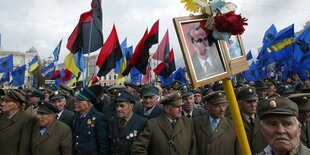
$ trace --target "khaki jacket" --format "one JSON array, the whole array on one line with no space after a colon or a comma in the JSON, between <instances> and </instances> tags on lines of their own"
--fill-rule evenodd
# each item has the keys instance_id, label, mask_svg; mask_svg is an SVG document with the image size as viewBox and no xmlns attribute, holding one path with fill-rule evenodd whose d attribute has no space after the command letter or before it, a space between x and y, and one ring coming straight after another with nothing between
<instances>
[{"instance_id":1,"label":"khaki jacket","mask_svg":"<svg viewBox=\"0 0 310 155\"><path fill-rule=\"evenodd\" d=\"M42 135L40 135L40 128L39 123L36 123L33 130L32 139L31 145L32 155L72 155L73 150L72 149L73 144L72 143L72 133L70 127L60 121L56 120L54 120L47 129L45 133Z\"/></svg>"},{"instance_id":2,"label":"khaki jacket","mask_svg":"<svg viewBox=\"0 0 310 155\"><path fill-rule=\"evenodd\" d=\"M204 116L198 117L193 119L195 131L197 142L197 146L198 154L201 155L235 155L240 154L240 150L238 144L237 137L231 120L222 117L214 133L212 133L211 126L209 120L210 115L206 115Z\"/></svg>"},{"instance_id":3,"label":"khaki jacket","mask_svg":"<svg viewBox=\"0 0 310 155\"><path fill-rule=\"evenodd\" d=\"M192 121L188 118L184 117L179 118L174 129L172 128L171 124L167 118L165 114L161 114L159 117L152 119L147 122L147 125L144 130L137 138L133 143L131 150L131 154L136 155L196 155L196 142L193 125Z\"/></svg>"},{"instance_id":4,"label":"khaki jacket","mask_svg":"<svg viewBox=\"0 0 310 155\"><path fill-rule=\"evenodd\" d=\"M28 114L22 110L19 110L12 118L8 119L6 114L2 114L0 118L0 154L3 155L31 155L30 148L31 134L34 123L35 124L36 120L33 115Z\"/></svg>"}]
</instances>

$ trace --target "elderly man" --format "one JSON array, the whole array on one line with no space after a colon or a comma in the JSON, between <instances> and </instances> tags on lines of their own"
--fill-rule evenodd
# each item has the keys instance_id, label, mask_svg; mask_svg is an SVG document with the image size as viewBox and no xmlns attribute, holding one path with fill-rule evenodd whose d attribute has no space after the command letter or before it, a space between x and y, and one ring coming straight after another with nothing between
<instances>
[{"instance_id":1,"label":"elderly man","mask_svg":"<svg viewBox=\"0 0 310 155\"><path fill-rule=\"evenodd\" d=\"M254 82L254 86L256 89L256 93L258 97L259 101L267 98L267 90L268 88L264 81L260 80Z\"/></svg>"},{"instance_id":2,"label":"elderly man","mask_svg":"<svg viewBox=\"0 0 310 155\"><path fill-rule=\"evenodd\" d=\"M57 119L68 125L70 127L72 127L74 116L75 115L74 112L70 111L67 109L65 107L67 101L66 100L67 95L66 95L61 91L58 90L51 93L49 97L49 101L55 105L58 108L59 112L57 114Z\"/></svg>"},{"instance_id":3,"label":"elderly man","mask_svg":"<svg viewBox=\"0 0 310 155\"><path fill-rule=\"evenodd\" d=\"M93 104L97 102L95 94L88 89L90 88L84 87L76 96L75 110L77 113L73 122L73 128L74 150L74 155L94 155L98 154L103 155L109 155L109 139L108 132L107 121L104 117L104 115L93 108Z\"/></svg>"},{"instance_id":4,"label":"elderly man","mask_svg":"<svg viewBox=\"0 0 310 155\"><path fill-rule=\"evenodd\" d=\"M204 28L197 26L195 26L190 29L188 34L191 44L194 49L194 51L192 57L192 61L196 75L197 79L200 80L209 76L216 75L216 74L224 72L224 68L217 49L216 42L214 38L212 38L211 32L204 29Z\"/></svg>"},{"instance_id":5,"label":"elderly man","mask_svg":"<svg viewBox=\"0 0 310 155\"><path fill-rule=\"evenodd\" d=\"M256 111L258 98L256 94L255 88L250 86L244 85L246 86L241 87L238 92L237 90L236 96L240 110L242 119L246 133L247 137L251 150L252 154L254 155L260 152L267 146L267 142L263 136L259 129L259 123L260 121L257 115L256 116Z\"/></svg>"},{"instance_id":6,"label":"elderly man","mask_svg":"<svg viewBox=\"0 0 310 155\"><path fill-rule=\"evenodd\" d=\"M298 94L294 94L288 97L289 99L293 101L298 105L299 111L298 115L298 119L302 126L301 133L301 140L305 146L310 147L310 109L310 94L308 93L300 93Z\"/></svg>"},{"instance_id":7,"label":"elderly man","mask_svg":"<svg viewBox=\"0 0 310 155\"><path fill-rule=\"evenodd\" d=\"M165 96L160 102L162 105L163 103L164 113L159 116L159 117L149 120L144 130L137 138L134 142L131 149L131 154L136 155L196 155L196 141L194 133L194 128L193 124L191 120L181 115L183 102L182 101L181 91L175 91Z\"/></svg>"},{"instance_id":8,"label":"elderly man","mask_svg":"<svg viewBox=\"0 0 310 155\"><path fill-rule=\"evenodd\" d=\"M276 97L275 99L267 100L263 100L259 102L257 107L258 115L261 121L260 124L260 128L269 145L258 155L272 155L270 154L281 155L293 154L304 155L309 155L310 151L307 147L302 144L300 140L301 130L301 125L297 119L298 115L298 106L292 101L284 97Z\"/></svg>"},{"instance_id":9,"label":"elderly man","mask_svg":"<svg viewBox=\"0 0 310 155\"><path fill-rule=\"evenodd\" d=\"M123 90L118 92L115 98L116 112L116 117L114 117L111 124L110 125L110 131L111 145L112 155L126 155L130 154L130 148L133 142L136 138L141 132L144 128L146 124L146 119L134 113L133 112L134 105L135 103L135 99L134 95L127 91Z\"/></svg>"},{"instance_id":10,"label":"elderly man","mask_svg":"<svg viewBox=\"0 0 310 155\"><path fill-rule=\"evenodd\" d=\"M226 97L222 91L217 91L206 96L206 108L210 114L204 116L198 117L193 119L195 129L195 133L197 141L197 149L199 155L205 154L210 155L233 155L240 154L238 143L234 128L231 120L224 118L225 111L228 105L226 99Z\"/></svg>"},{"instance_id":11,"label":"elderly man","mask_svg":"<svg viewBox=\"0 0 310 155\"><path fill-rule=\"evenodd\" d=\"M6 93L7 94L3 97L3 101L1 104L1 110L3 113L0 118L0 154L7 155L17 155L15 154L24 155L30 155L31 153L30 148L31 134L35 121L35 117L25 112L21 108L23 103L25 103L26 99L23 95L9 88Z\"/></svg>"},{"instance_id":12,"label":"elderly man","mask_svg":"<svg viewBox=\"0 0 310 155\"><path fill-rule=\"evenodd\" d=\"M198 107L195 106L195 101L194 94L193 90L186 86L183 86L181 90L182 94L182 100L184 104L182 107L183 111L182 110L182 115L188 117L188 118L192 118L204 115L208 114L207 113L207 111L205 109Z\"/></svg>"},{"instance_id":13,"label":"elderly man","mask_svg":"<svg viewBox=\"0 0 310 155\"><path fill-rule=\"evenodd\" d=\"M44 101L42 101L37 111L37 115L38 121L35 125L32 132L32 136L31 149L33 155L39 155L44 154L49 155L47 154L54 155L72 155L72 133L70 127L56 119L56 113L60 112L59 111L55 106L48 102Z\"/></svg>"},{"instance_id":14,"label":"elderly man","mask_svg":"<svg viewBox=\"0 0 310 155\"><path fill-rule=\"evenodd\" d=\"M37 110L39 105L40 100L44 100L44 96L45 97L43 93L39 90L35 89L28 98L29 98L29 100L31 105L26 108L26 112L30 113L31 114L35 115L37 114Z\"/></svg>"},{"instance_id":15,"label":"elderly man","mask_svg":"<svg viewBox=\"0 0 310 155\"><path fill-rule=\"evenodd\" d=\"M141 90L142 102L143 106L136 109L136 114L137 114L144 117L148 119L148 120L152 118L158 117L163 111L162 107L158 104L159 90L158 88L152 85L145 85Z\"/></svg>"}]
</instances>

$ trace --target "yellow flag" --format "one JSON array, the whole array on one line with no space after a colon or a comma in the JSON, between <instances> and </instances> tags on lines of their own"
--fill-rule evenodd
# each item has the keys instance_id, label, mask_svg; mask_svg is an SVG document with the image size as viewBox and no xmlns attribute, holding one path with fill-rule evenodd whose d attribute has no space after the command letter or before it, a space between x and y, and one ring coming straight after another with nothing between
<instances>
[{"instance_id":1,"label":"yellow flag","mask_svg":"<svg viewBox=\"0 0 310 155\"><path fill-rule=\"evenodd\" d=\"M66 68L71 72L77 77L79 72L80 72L80 70L76 65L75 59L74 58L74 54L70 53L66 56L66 57L64 61Z\"/></svg>"}]
</instances>

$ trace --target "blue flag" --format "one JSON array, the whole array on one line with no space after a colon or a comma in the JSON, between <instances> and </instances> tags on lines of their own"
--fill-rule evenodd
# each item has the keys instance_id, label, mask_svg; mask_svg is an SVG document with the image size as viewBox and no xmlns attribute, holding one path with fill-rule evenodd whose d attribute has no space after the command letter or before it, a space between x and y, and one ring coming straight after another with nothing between
<instances>
[{"instance_id":1,"label":"blue flag","mask_svg":"<svg viewBox=\"0 0 310 155\"><path fill-rule=\"evenodd\" d=\"M13 70L13 55L8 55L10 56L0 58L0 73L7 72L12 72Z\"/></svg>"},{"instance_id":2,"label":"blue flag","mask_svg":"<svg viewBox=\"0 0 310 155\"><path fill-rule=\"evenodd\" d=\"M185 84L189 84L189 83L185 76L183 69L180 67L172 74L172 78L175 80L178 80Z\"/></svg>"},{"instance_id":3,"label":"blue flag","mask_svg":"<svg viewBox=\"0 0 310 155\"><path fill-rule=\"evenodd\" d=\"M35 88L37 88L37 85L36 76L37 75L33 74L33 83L32 87Z\"/></svg>"},{"instance_id":4,"label":"blue flag","mask_svg":"<svg viewBox=\"0 0 310 155\"><path fill-rule=\"evenodd\" d=\"M249 60L253 59L253 57L251 51L251 50L247 53L246 58L248 62Z\"/></svg>"},{"instance_id":5,"label":"blue flag","mask_svg":"<svg viewBox=\"0 0 310 155\"><path fill-rule=\"evenodd\" d=\"M302 65L309 64L310 60L310 46L309 48L310 40L310 27L308 27L302 34L295 39L294 57L294 59Z\"/></svg>"},{"instance_id":6,"label":"blue flag","mask_svg":"<svg viewBox=\"0 0 310 155\"><path fill-rule=\"evenodd\" d=\"M134 66L130 71L130 79L131 79L130 83L141 83L142 75L143 74L139 72L141 71L137 70Z\"/></svg>"},{"instance_id":7,"label":"blue flag","mask_svg":"<svg viewBox=\"0 0 310 155\"><path fill-rule=\"evenodd\" d=\"M264 36L263 40L263 44L267 44L269 43L273 40L274 40L277 34L277 30L275 26L272 24L265 33Z\"/></svg>"},{"instance_id":8,"label":"blue flag","mask_svg":"<svg viewBox=\"0 0 310 155\"><path fill-rule=\"evenodd\" d=\"M127 38L125 38L121 44L120 47L121 45L122 57L119 61L116 62L116 66L114 70L115 73L118 74L121 66L123 62L126 57L127 45Z\"/></svg>"},{"instance_id":9,"label":"blue flag","mask_svg":"<svg viewBox=\"0 0 310 155\"><path fill-rule=\"evenodd\" d=\"M1 76L0 82L4 83L5 82L9 82L10 80L10 72L5 72L4 74L3 72L2 78Z\"/></svg>"},{"instance_id":10,"label":"blue flag","mask_svg":"<svg viewBox=\"0 0 310 155\"><path fill-rule=\"evenodd\" d=\"M45 67L45 69L44 67L40 73L40 75L44 77L44 78L48 78L52 76L53 73L54 75L55 70L55 66L53 61L52 63Z\"/></svg>"},{"instance_id":11,"label":"blue flag","mask_svg":"<svg viewBox=\"0 0 310 155\"><path fill-rule=\"evenodd\" d=\"M54 60L55 62L59 60L59 55L61 47L62 42L62 38L61 40L54 50L53 52Z\"/></svg>"},{"instance_id":12,"label":"blue flag","mask_svg":"<svg viewBox=\"0 0 310 155\"><path fill-rule=\"evenodd\" d=\"M279 32L276 37L268 47L267 50L272 56L274 60L280 63L285 64L287 61L292 60L293 54L294 36L294 24L292 24Z\"/></svg>"},{"instance_id":13,"label":"blue flag","mask_svg":"<svg viewBox=\"0 0 310 155\"><path fill-rule=\"evenodd\" d=\"M16 87L24 85L25 76L26 66L27 65L23 65L23 66L17 68L11 73L12 75L12 86L15 86Z\"/></svg>"},{"instance_id":14,"label":"blue flag","mask_svg":"<svg viewBox=\"0 0 310 155\"><path fill-rule=\"evenodd\" d=\"M170 76L166 78L162 77L163 76L158 75L159 79L160 79L161 83L163 86L167 86L171 85L173 81L171 77L172 76Z\"/></svg>"}]
</instances>

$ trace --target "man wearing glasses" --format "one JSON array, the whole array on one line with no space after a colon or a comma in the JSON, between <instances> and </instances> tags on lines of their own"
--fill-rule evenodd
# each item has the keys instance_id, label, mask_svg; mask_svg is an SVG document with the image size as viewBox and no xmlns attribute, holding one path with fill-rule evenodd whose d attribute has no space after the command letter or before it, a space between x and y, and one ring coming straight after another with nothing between
<instances>
[{"instance_id":1,"label":"man wearing glasses","mask_svg":"<svg viewBox=\"0 0 310 155\"><path fill-rule=\"evenodd\" d=\"M196 74L197 80L200 80L204 78L218 74L224 72L224 68L221 62L221 60L219 56L218 50L215 43L216 41L212 36L210 31L204 30L203 28L199 27L195 27L191 29L190 30L188 34L189 38L189 39L194 50L194 52L191 57L193 66Z\"/></svg>"}]
</instances>

